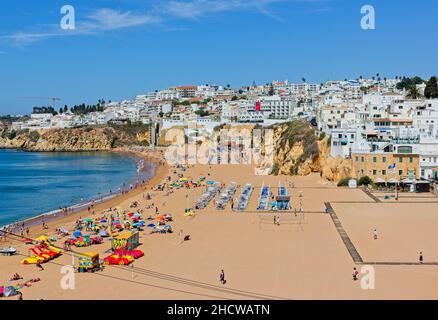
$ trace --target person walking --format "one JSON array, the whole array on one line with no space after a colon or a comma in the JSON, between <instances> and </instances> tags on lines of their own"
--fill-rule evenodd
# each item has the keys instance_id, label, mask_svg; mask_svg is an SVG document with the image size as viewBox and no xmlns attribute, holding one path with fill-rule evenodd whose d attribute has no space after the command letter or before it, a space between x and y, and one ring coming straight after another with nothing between
<instances>
[{"instance_id":1,"label":"person walking","mask_svg":"<svg viewBox=\"0 0 438 320\"><path fill-rule=\"evenodd\" d=\"M419 257L419 263L422 264L423 264L423 256L422 252L420 252Z\"/></svg>"},{"instance_id":2,"label":"person walking","mask_svg":"<svg viewBox=\"0 0 438 320\"><path fill-rule=\"evenodd\" d=\"M40 269L40 271L44 271L44 267L39 263L38 264L37 262L36 267Z\"/></svg>"},{"instance_id":3,"label":"person walking","mask_svg":"<svg viewBox=\"0 0 438 320\"><path fill-rule=\"evenodd\" d=\"M377 240L378 238L378 234L376 229L374 229L373 234L374 240Z\"/></svg>"},{"instance_id":4,"label":"person walking","mask_svg":"<svg viewBox=\"0 0 438 320\"><path fill-rule=\"evenodd\" d=\"M220 275L220 281L224 286L225 284L226 283L224 270L222 268Z\"/></svg>"},{"instance_id":5,"label":"person walking","mask_svg":"<svg viewBox=\"0 0 438 320\"><path fill-rule=\"evenodd\" d=\"M359 273L356 268L357 267L354 267L352 277L353 275L353 281L359 280L358 279Z\"/></svg>"}]
</instances>

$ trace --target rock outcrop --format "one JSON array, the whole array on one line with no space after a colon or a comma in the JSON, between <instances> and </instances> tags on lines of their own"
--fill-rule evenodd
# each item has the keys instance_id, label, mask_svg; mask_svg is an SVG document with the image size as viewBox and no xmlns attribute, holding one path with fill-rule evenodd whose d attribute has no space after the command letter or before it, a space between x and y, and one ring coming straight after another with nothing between
<instances>
[{"instance_id":1,"label":"rock outcrop","mask_svg":"<svg viewBox=\"0 0 438 320\"><path fill-rule=\"evenodd\" d=\"M313 172L320 172L322 179L335 182L346 177L353 177L352 162L348 159L344 159L340 157L335 158L330 156L330 152L329 141L327 137L318 138L314 129L309 126L306 122L300 121L294 121L289 123L284 124L274 127L274 141L277 149L274 155L274 167L272 171L273 174L295 175L308 175Z\"/></svg>"},{"instance_id":2,"label":"rock outcrop","mask_svg":"<svg viewBox=\"0 0 438 320\"><path fill-rule=\"evenodd\" d=\"M3 129L0 136L0 148L9 148L22 149L30 151L106 151L117 147L135 145L148 145L149 133L147 126L133 125L127 126L114 126L92 127L64 129L56 129L32 131L25 130L15 131L7 129Z\"/></svg>"}]
</instances>

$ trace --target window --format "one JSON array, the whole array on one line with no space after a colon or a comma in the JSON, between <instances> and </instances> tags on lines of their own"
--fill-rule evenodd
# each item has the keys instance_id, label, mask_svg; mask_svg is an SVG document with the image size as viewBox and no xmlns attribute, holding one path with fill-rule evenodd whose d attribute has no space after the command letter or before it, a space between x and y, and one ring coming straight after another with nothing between
<instances>
[{"instance_id":1,"label":"window","mask_svg":"<svg viewBox=\"0 0 438 320\"><path fill-rule=\"evenodd\" d=\"M405 154L412 153L412 147L408 146L402 146L398 147L398 152L401 153Z\"/></svg>"},{"instance_id":2,"label":"window","mask_svg":"<svg viewBox=\"0 0 438 320\"><path fill-rule=\"evenodd\" d=\"M365 161L364 157L361 157L361 162L365 162Z\"/></svg>"},{"instance_id":3,"label":"window","mask_svg":"<svg viewBox=\"0 0 438 320\"><path fill-rule=\"evenodd\" d=\"M373 163L376 163L377 161L377 157L373 157Z\"/></svg>"},{"instance_id":4,"label":"window","mask_svg":"<svg viewBox=\"0 0 438 320\"><path fill-rule=\"evenodd\" d=\"M382 162L385 163L386 163L386 157L382 157Z\"/></svg>"},{"instance_id":5,"label":"window","mask_svg":"<svg viewBox=\"0 0 438 320\"><path fill-rule=\"evenodd\" d=\"M359 162L359 157L357 155L355 158L356 163L357 162Z\"/></svg>"},{"instance_id":6,"label":"window","mask_svg":"<svg viewBox=\"0 0 438 320\"><path fill-rule=\"evenodd\" d=\"M403 170L399 170L398 173L400 177L403 176Z\"/></svg>"},{"instance_id":7,"label":"window","mask_svg":"<svg viewBox=\"0 0 438 320\"><path fill-rule=\"evenodd\" d=\"M413 163L413 157L409 157L409 163Z\"/></svg>"},{"instance_id":8,"label":"window","mask_svg":"<svg viewBox=\"0 0 438 320\"><path fill-rule=\"evenodd\" d=\"M377 172L377 170L373 170L373 175L376 176Z\"/></svg>"},{"instance_id":9,"label":"window","mask_svg":"<svg viewBox=\"0 0 438 320\"><path fill-rule=\"evenodd\" d=\"M401 157L399 157L399 163L403 163L403 158Z\"/></svg>"},{"instance_id":10,"label":"window","mask_svg":"<svg viewBox=\"0 0 438 320\"><path fill-rule=\"evenodd\" d=\"M382 175L385 176L386 174L386 170L382 170Z\"/></svg>"}]
</instances>

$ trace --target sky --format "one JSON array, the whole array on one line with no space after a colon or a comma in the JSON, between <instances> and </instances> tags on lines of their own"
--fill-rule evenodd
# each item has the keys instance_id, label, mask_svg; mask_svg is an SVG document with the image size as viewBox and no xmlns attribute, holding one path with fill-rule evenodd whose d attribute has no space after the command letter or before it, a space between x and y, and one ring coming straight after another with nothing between
<instances>
[{"instance_id":1,"label":"sky","mask_svg":"<svg viewBox=\"0 0 438 320\"><path fill-rule=\"evenodd\" d=\"M50 97L58 97L57 107L82 103L91 104L102 98L115 101L132 98L139 94L176 85L207 84L230 85L234 87L255 83L262 84L275 80L286 80L299 83L303 77L310 82L320 83L330 79L355 79L361 76L370 77L379 72L381 77L408 76L419 75L425 78L438 73L438 47L436 23L438 11L438 0L176 0L2 0L0 11L0 114L29 114L34 106L51 105ZM372 5L375 11L375 30L364 30L361 26L362 15L361 8L365 5ZM75 15L75 30L65 30L60 27L63 5L72 5Z\"/></svg>"}]
</instances>

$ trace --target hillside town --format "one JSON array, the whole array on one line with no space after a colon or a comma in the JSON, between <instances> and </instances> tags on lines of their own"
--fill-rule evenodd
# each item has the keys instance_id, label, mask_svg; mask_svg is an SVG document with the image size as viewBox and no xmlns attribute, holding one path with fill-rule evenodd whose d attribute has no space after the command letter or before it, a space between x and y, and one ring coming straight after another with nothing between
<instances>
[{"instance_id":1,"label":"hillside town","mask_svg":"<svg viewBox=\"0 0 438 320\"><path fill-rule=\"evenodd\" d=\"M139 95L133 99L116 102L99 101L97 108L85 107L70 109L66 106L57 112L52 108L35 108L29 118L12 123L12 130L38 130L102 125L110 123L121 124L139 122L152 125L158 133L162 130L177 126L187 127L188 122L194 122L207 132L224 123L232 125L255 124L266 126L298 119L306 120L320 132L328 136L331 146L331 156L352 159L355 176L359 177L368 176L378 183L404 183L419 186L423 180L427 182L438 178L438 93L436 76L426 80L418 78L397 77L393 79L380 78L378 74L370 79L358 78L354 80L330 81L321 84L309 83L303 78L301 83L292 83L288 81L275 81L262 85L253 84L235 89L230 86L207 85L194 85L178 86Z\"/></svg>"}]
</instances>

